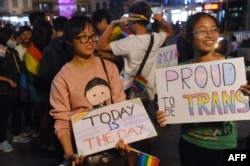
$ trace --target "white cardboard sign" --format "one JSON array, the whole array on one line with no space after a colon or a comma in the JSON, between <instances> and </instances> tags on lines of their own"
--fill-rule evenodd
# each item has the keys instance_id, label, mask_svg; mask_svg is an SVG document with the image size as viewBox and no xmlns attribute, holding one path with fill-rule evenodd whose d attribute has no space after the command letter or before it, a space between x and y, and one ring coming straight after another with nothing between
<instances>
[{"instance_id":1,"label":"white cardboard sign","mask_svg":"<svg viewBox=\"0 0 250 166\"><path fill-rule=\"evenodd\" d=\"M177 52L176 45L177 44L172 44L174 45L171 45L159 48L157 51L157 55L156 68L161 68L173 66L177 66L178 62Z\"/></svg>"},{"instance_id":2,"label":"white cardboard sign","mask_svg":"<svg viewBox=\"0 0 250 166\"><path fill-rule=\"evenodd\" d=\"M233 58L235 59L230 59L193 64L157 69L156 74L157 89L159 105L160 110L165 110L168 124L175 123L209 122L214 121L244 120L250 119L248 96L245 96L239 89L240 85L246 84L246 79L244 59L242 58Z\"/></svg>"},{"instance_id":3,"label":"white cardboard sign","mask_svg":"<svg viewBox=\"0 0 250 166\"><path fill-rule=\"evenodd\" d=\"M130 143L152 137L157 136L157 133L142 103L139 98L129 100L107 106L87 112L80 113L73 116L71 118L72 125L78 153L86 156L92 154L105 150L109 149L114 148L119 139L123 139L126 143Z\"/></svg>"}]
</instances>

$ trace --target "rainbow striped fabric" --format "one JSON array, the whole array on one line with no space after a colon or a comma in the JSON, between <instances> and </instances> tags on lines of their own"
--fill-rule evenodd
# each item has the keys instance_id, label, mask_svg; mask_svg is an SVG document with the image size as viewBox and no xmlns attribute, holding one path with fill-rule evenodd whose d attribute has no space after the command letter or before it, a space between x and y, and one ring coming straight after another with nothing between
<instances>
[{"instance_id":1,"label":"rainbow striped fabric","mask_svg":"<svg viewBox=\"0 0 250 166\"><path fill-rule=\"evenodd\" d=\"M137 161L137 165L135 166L158 166L159 164L159 159L157 157L146 154L146 153L141 152L137 154L139 155Z\"/></svg>"},{"instance_id":2,"label":"rainbow striped fabric","mask_svg":"<svg viewBox=\"0 0 250 166\"><path fill-rule=\"evenodd\" d=\"M140 75L136 75L133 82L134 90L137 92L142 92L146 90L146 85L148 81L143 77Z\"/></svg>"},{"instance_id":3,"label":"rainbow striped fabric","mask_svg":"<svg viewBox=\"0 0 250 166\"><path fill-rule=\"evenodd\" d=\"M27 98L35 102L42 103L47 100L46 99L45 96L43 92L37 88L38 81L38 70L40 65L40 61L42 56L42 52L35 47L33 43L31 43L24 55L23 59L25 67L24 68L25 72L20 81L21 100L26 102ZM29 95L28 97L26 96Z\"/></svg>"},{"instance_id":4,"label":"rainbow striped fabric","mask_svg":"<svg viewBox=\"0 0 250 166\"><path fill-rule=\"evenodd\" d=\"M124 28L122 28L118 26L116 26L113 30L111 36L109 40L110 42L113 41L123 38L127 37L130 33L131 35L131 32L128 32L130 31Z\"/></svg>"}]
</instances>

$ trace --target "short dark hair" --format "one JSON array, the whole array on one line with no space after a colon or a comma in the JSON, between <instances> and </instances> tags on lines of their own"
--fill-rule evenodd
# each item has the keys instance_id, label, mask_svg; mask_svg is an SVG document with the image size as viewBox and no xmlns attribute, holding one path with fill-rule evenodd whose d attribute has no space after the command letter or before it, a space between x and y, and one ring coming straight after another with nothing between
<instances>
[{"instance_id":1,"label":"short dark hair","mask_svg":"<svg viewBox=\"0 0 250 166\"><path fill-rule=\"evenodd\" d=\"M104 9L99 9L95 11L92 16L92 21L95 23L101 22L103 19L106 19L108 24L110 24L111 20L111 19L110 15L108 11Z\"/></svg>"},{"instance_id":2,"label":"short dark hair","mask_svg":"<svg viewBox=\"0 0 250 166\"><path fill-rule=\"evenodd\" d=\"M30 24L33 26L37 20L41 19L45 19L45 13L40 11L33 11L35 12L31 12L28 17L29 17Z\"/></svg>"},{"instance_id":3,"label":"short dark hair","mask_svg":"<svg viewBox=\"0 0 250 166\"><path fill-rule=\"evenodd\" d=\"M35 46L36 46L41 52L45 46L50 42L52 34L53 34L52 26L48 21L40 19L35 22L32 32L32 40Z\"/></svg>"},{"instance_id":4,"label":"short dark hair","mask_svg":"<svg viewBox=\"0 0 250 166\"><path fill-rule=\"evenodd\" d=\"M159 32L161 28L162 29L165 31L166 31L166 29L162 24L161 25L159 21L155 20L151 25L151 28L153 32Z\"/></svg>"},{"instance_id":5,"label":"short dark hair","mask_svg":"<svg viewBox=\"0 0 250 166\"><path fill-rule=\"evenodd\" d=\"M18 31L18 36L20 36L23 32L27 31L32 32L32 28L31 30L30 26L25 26L27 25L20 27L20 29Z\"/></svg>"},{"instance_id":6,"label":"short dark hair","mask_svg":"<svg viewBox=\"0 0 250 166\"><path fill-rule=\"evenodd\" d=\"M150 5L147 2L143 1L137 1L133 3L129 8L128 12L131 13L136 14L140 14L146 17L149 20L137 20L133 22L138 22L136 23L141 24L147 26L147 25L149 22L152 14L152 10Z\"/></svg>"},{"instance_id":7,"label":"short dark hair","mask_svg":"<svg viewBox=\"0 0 250 166\"><path fill-rule=\"evenodd\" d=\"M76 38L79 33L84 29L87 24L89 24L94 28L93 24L90 18L86 16L82 15L78 15L71 17L65 24L65 25L63 29L64 39L70 43L73 43L73 39Z\"/></svg>"},{"instance_id":8,"label":"short dark hair","mask_svg":"<svg viewBox=\"0 0 250 166\"><path fill-rule=\"evenodd\" d=\"M7 46L7 42L11 37L14 33L14 31L10 28L6 27L2 27L1 29L0 27L0 44L5 45L3 46Z\"/></svg>"},{"instance_id":9,"label":"short dark hair","mask_svg":"<svg viewBox=\"0 0 250 166\"><path fill-rule=\"evenodd\" d=\"M55 30L56 31L57 31L61 30L62 32L63 28L64 24L65 24L68 19L69 18L67 18L63 16L59 16L55 18L52 23L53 27Z\"/></svg>"}]
</instances>

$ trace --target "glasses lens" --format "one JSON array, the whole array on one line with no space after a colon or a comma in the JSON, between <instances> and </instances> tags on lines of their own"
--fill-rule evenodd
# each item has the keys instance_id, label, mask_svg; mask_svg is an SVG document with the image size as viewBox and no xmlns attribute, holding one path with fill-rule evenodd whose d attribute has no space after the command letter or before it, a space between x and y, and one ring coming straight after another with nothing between
<instances>
[{"instance_id":1,"label":"glasses lens","mask_svg":"<svg viewBox=\"0 0 250 166\"><path fill-rule=\"evenodd\" d=\"M216 28L217 29L207 30L198 30L193 32L193 34L196 34L200 36L204 36L208 34L212 34L213 35L218 34L219 30Z\"/></svg>"},{"instance_id":2,"label":"glasses lens","mask_svg":"<svg viewBox=\"0 0 250 166\"><path fill-rule=\"evenodd\" d=\"M97 38L95 34L94 35L88 36L89 35L84 35L76 37L76 39L80 40L82 43L85 43L90 41L91 38L91 41L95 42L96 40L97 42Z\"/></svg>"}]
</instances>

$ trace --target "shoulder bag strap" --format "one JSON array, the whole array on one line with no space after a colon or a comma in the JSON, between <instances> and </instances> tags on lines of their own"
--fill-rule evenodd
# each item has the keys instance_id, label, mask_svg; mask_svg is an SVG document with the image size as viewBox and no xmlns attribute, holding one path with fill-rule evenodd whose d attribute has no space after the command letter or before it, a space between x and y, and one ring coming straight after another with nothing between
<instances>
[{"instance_id":1,"label":"shoulder bag strap","mask_svg":"<svg viewBox=\"0 0 250 166\"><path fill-rule=\"evenodd\" d=\"M110 82L108 74L104 60L101 58L100 59L102 63L103 68L106 75L108 81L108 85L110 92L111 104L113 104L113 100L111 92L111 89Z\"/></svg>"},{"instance_id":2,"label":"shoulder bag strap","mask_svg":"<svg viewBox=\"0 0 250 166\"><path fill-rule=\"evenodd\" d=\"M13 51L11 54L13 57L17 70L20 75L21 72L19 66L17 62L17 60Z\"/></svg>"},{"instance_id":3,"label":"shoulder bag strap","mask_svg":"<svg viewBox=\"0 0 250 166\"><path fill-rule=\"evenodd\" d=\"M138 70L136 75L140 75L144 66L149 55L152 48L154 42L154 38L152 34L150 36L150 42L148 48L146 52L143 60Z\"/></svg>"}]
</instances>

